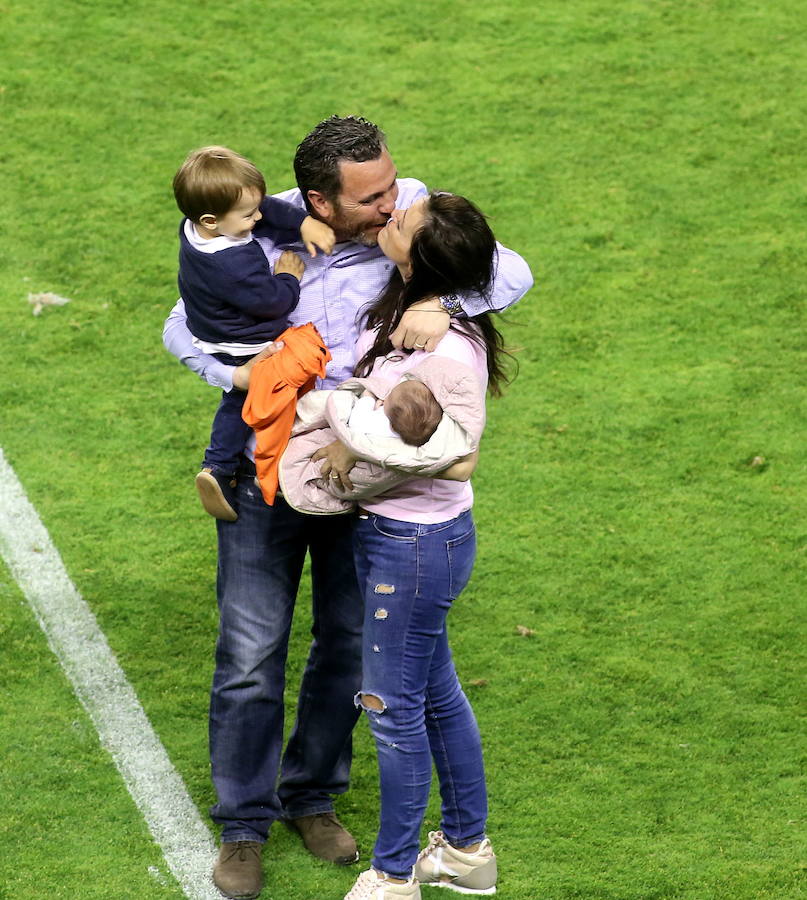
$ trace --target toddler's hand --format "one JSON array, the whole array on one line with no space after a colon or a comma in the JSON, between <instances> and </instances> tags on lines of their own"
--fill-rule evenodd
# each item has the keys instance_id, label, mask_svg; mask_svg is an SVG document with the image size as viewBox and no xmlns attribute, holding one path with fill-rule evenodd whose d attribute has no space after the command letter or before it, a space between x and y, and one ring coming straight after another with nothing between
<instances>
[{"instance_id":1,"label":"toddler's hand","mask_svg":"<svg viewBox=\"0 0 807 900\"><path fill-rule=\"evenodd\" d=\"M296 253L292 251L287 250L282 252L274 267L274 275L285 274L290 274L300 280L305 270L305 264L302 258Z\"/></svg>"},{"instance_id":2,"label":"toddler's hand","mask_svg":"<svg viewBox=\"0 0 807 900\"><path fill-rule=\"evenodd\" d=\"M331 254L335 241L335 235L330 226L308 215L302 222L300 229L302 239L311 257L316 257L317 246L327 255Z\"/></svg>"}]
</instances>

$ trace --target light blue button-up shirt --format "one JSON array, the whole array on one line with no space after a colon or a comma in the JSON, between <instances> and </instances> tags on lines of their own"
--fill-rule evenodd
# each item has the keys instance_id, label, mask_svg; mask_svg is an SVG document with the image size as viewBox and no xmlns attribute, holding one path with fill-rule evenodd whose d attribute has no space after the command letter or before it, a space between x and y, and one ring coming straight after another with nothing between
<instances>
[{"instance_id":1,"label":"light blue button-up shirt","mask_svg":"<svg viewBox=\"0 0 807 900\"><path fill-rule=\"evenodd\" d=\"M272 266L284 249L295 250L305 260L306 268L301 280L299 305L288 316L291 325L313 322L333 356L318 387L332 388L352 375L355 350L363 309L380 295L389 280L394 264L386 258L378 247L368 247L352 242L337 243L331 256L319 253L312 260L301 242L277 244L262 238L260 242ZM464 311L471 316L487 311L504 309L515 303L532 287L533 279L527 264L518 254L497 243L497 256L492 294L489 302L476 294L461 297ZM200 351L192 342L192 336L187 327L184 302L180 299L166 320L163 335L165 347L182 362L212 385L231 390L233 368ZM425 185L414 179L398 179L397 208L406 208L428 192ZM294 189L276 196L305 208L299 189Z\"/></svg>"}]
</instances>

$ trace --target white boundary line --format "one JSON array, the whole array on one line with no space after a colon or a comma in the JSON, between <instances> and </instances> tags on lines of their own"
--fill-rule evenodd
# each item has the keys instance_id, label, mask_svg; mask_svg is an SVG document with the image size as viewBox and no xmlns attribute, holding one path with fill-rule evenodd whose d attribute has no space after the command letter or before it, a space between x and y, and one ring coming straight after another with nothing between
<instances>
[{"instance_id":1,"label":"white boundary line","mask_svg":"<svg viewBox=\"0 0 807 900\"><path fill-rule=\"evenodd\" d=\"M0 447L0 553L31 606L53 650L98 731L103 746L109 751L130 793L141 812L170 869L187 897L197 900L222 900L210 877L215 851L211 833L203 822L184 785L152 727L89 608L69 578L57 550Z\"/></svg>"}]
</instances>

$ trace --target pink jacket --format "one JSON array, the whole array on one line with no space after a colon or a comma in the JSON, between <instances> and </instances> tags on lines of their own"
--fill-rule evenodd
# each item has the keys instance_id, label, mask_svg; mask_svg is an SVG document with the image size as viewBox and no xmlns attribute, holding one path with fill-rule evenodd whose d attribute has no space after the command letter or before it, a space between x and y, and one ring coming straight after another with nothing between
<instances>
[{"instance_id":1,"label":"pink jacket","mask_svg":"<svg viewBox=\"0 0 807 900\"><path fill-rule=\"evenodd\" d=\"M279 464L279 485L286 502L299 511L312 514L327 515L351 512L362 499L382 494L411 477L430 477L477 449L485 424L484 393L476 374L462 363L435 356L426 359L402 377L419 379L428 386L443 410L442 420L428 442L420 447L405 444L400 438L373 436L352 431L347 423L354 404L366 390L382 400L396 383L376 375L349 379L333 390L311 391L298 400L292 436ZM350 475L354 490L347 492L320 476L321 461L311 462L314 451L338 439L360 458Z\"/></svg>"}]
</instances>

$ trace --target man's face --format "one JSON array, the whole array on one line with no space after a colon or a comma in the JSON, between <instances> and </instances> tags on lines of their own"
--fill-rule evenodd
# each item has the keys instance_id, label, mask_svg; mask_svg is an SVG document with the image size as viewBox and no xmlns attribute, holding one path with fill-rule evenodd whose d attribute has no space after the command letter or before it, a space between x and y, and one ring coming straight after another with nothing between
<instances>
[{"instance_id":1,"label":"man's face","mask_svg":"<svg viewBox=\"0 0 807 900\"><path fill-rule=\"evenodd\" d=\"M386 224L395 206L398 194L396 179L397 173L389 153L385 147L377 159L364 162L340 161L341 191L336 200L330 204L330 214L321 216L335 231L338 241L354 241L369 246L375 246L380 232Z\"/></svg>"}]
</instances>

